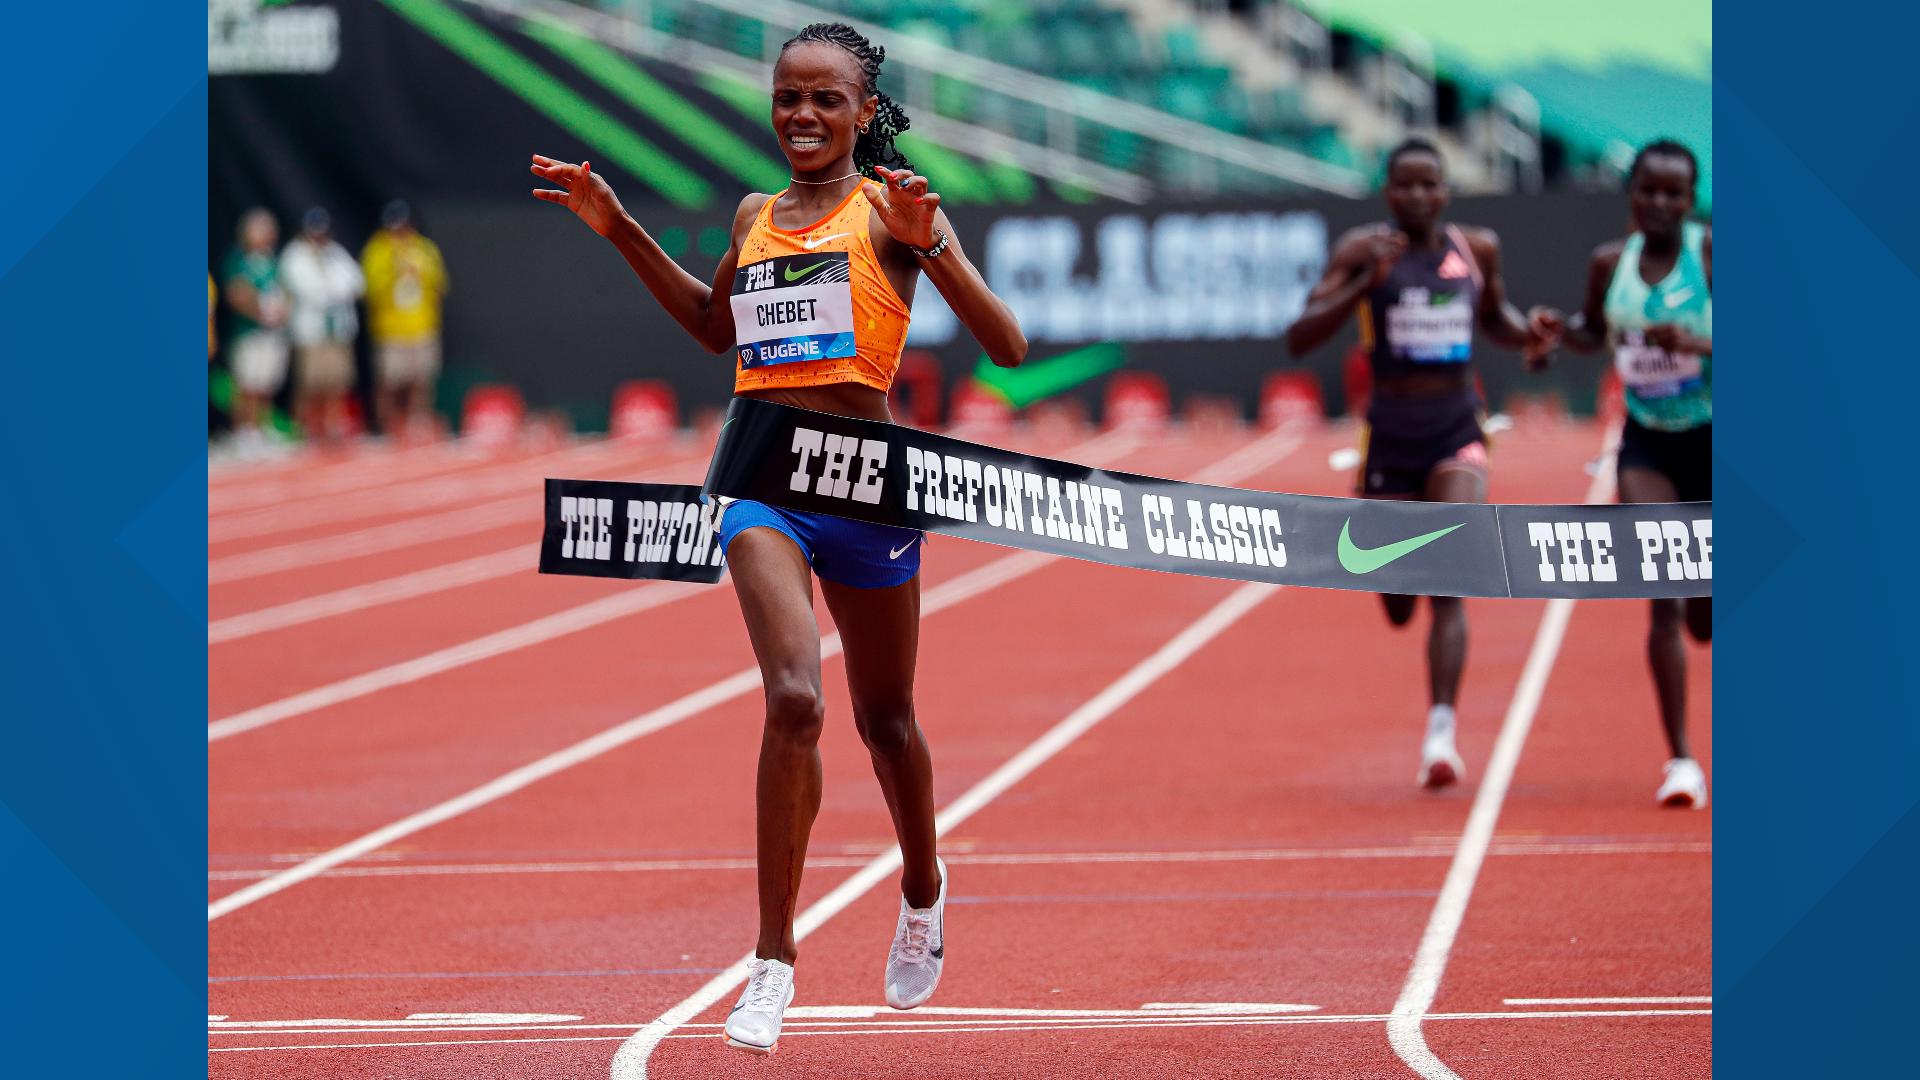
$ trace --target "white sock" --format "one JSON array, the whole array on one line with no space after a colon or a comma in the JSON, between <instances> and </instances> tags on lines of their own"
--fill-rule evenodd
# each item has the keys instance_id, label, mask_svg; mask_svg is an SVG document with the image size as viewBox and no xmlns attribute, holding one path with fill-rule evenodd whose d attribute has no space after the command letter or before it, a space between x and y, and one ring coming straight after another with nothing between
<instances>
[{"instance_id":1,"label":"white sock","mask_svg":"<svg viewBox=\"0 0 1920 1080\"><path fill-rule=\"evenodd\" d=\"M1456 719L1454 707L1443 704L1435 704L1430 709L1428 721L1428 736L1443 735L1453 737Z\"/></svg>"}]
</instances>

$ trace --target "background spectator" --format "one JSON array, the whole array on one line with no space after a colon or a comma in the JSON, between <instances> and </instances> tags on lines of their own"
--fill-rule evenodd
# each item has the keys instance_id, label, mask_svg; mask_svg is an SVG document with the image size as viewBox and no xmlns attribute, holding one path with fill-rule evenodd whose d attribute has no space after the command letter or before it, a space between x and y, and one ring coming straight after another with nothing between
<instances>
[{"instance_id":1,"label":"background spectator","mask_svg":"<svg viewBox=\"0 0 1920 1080\"><path fill-rule=\"evenodd\" d=\"M404 429L411 437L431 436L433 428L433 391L441 366L441 307L449 283L438 247L414 227L407 202L394 199L382 212L382 228L368 241L362 256L377 384L375 402L381 432L394 435Z\"/></svg>"},{"instance_id":2,"label":"background spectator","mask_svg":"<svg viewBox=\"0 0 1920 1080\"><path fill-rule=\"evenodd\" d=\"M365 290L359 266L346 250L330 237L330 215L318 206L306 212L302 234L289 243L282 255L281 273L291 302L290 330L297 361L295 416L311 437L336 438L346 434L346 403L355 380L353 342L358 329L355 302Z\"/></svg>"},{"instance_id":3,"label":"background spectator","mask_svg":"<svg viewBox=\"0 0 1920 1080\"><path fill-rule=\"evenodd\" d=\"M261 423L287 377L288 345L284 330L288 313L287 297L281 285L275 250L278 232L274 218L266 209L254 208L243 216L237 232L237 245L227 258L221 274L232 318L229 333L229 363L234 384L232 415L236 443L242 450L259 448L267 442Z\"/></svg>"}]
</instances>

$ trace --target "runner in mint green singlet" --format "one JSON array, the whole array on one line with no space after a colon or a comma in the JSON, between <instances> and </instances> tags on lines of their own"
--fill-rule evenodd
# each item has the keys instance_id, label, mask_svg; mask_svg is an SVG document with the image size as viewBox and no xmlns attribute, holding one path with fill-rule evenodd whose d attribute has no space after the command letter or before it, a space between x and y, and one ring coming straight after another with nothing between
<instances>
[{"instance_id":1,"label":"runner in mint green singlet","mask_svg":"<svg viewBox=\"0 0 1920 1080\"><path fill-rule=\"evenodd\" d=\"M1622 502L1706 501L1712 499L1712 228L1690 220L1698 168L1691 150L1665 139L1644 147L1629 173L1629 196L1635 233L1599 247L1593 255L1583 310L1567 321L1563 341L1580 352L1609 347L1626 396L1627 413L1618 458L1618 491ZM1656 797L1662 805L1700 808L1707 802L1705 775L1689 750L1685 723L1686 655L1682 626L1703 644L1712 638L1711 600L1704 598L1654 600L1648 649L1661 717L1672 755Z\"/></svg>"},{"instance_id":2,"label":"runner in mint green singlet","mask_svg":"<svg viewBox=\"0 0 1920 1080\"><path fill-rule=\"evenodd\" d=\"M1679 255L1666 275L1650 285L1644 278L1646 235L1638 231L1624 240L1604 300L1608 344L1613 348L1616 370L1624 387L1629 414L1641 427L1662 432L1683 432L1712 423L1712 354L1662 348L1647 341L1648 328L1667 324L1707 342L1712 338L1712 301L1706 250L1708 227L1698 222L1682 222Z\"/></svg>"}]
</instances>

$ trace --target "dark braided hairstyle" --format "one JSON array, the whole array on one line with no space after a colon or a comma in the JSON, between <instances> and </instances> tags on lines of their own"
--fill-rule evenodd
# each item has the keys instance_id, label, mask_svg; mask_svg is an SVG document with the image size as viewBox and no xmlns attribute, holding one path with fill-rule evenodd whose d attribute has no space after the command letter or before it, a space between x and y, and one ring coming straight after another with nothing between
<instances>
[{"instance_id":1,"label":"dark braided hairstyle","mask_svg":"<svg viewBox=\"0 0 1920 1080\"><path fill-rule=\"evenodd\" d=\"M1635 155L1626 175L1626 182L1629 187L1645 161L1652 156L1674 157L1686 161L1693 175L1695 185L1698 181L1699 163L1693 151L1683 144L1670 138L1661 138L1642 146Z\"/></svg>"},{"instance_id":2,"label":"dark braided hairstyle","mask_svg":"<svg viewBox=\"0 0 1920 1080\"><path fill-rule=\"evenodd\" d=\"M852 55L860 64L864 77L864 90L878 98L875 114L867 129L857 134L853 157L856 168L869 178L878 179L873 167L880 166L896 171L912 169L912 165L894 144L895 137L910 128L910 120L896 102L876 87L886 53L883 47L875 45L848 25L835 22L809 24L782 45L782 50L803 42L819 42L838 46Z\"/></svg>"}]
</instances>

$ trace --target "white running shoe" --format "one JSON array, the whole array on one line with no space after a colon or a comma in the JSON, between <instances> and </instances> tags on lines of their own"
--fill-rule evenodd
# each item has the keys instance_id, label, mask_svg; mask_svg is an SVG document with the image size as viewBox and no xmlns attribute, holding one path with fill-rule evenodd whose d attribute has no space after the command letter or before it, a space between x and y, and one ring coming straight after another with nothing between
<instances>
[{"instance_id":1,"label":"white running shoe","mask_svg":"<svg viewBox=\"0 0 1920 1080\"><path fill-rule=\"evenodd\" d=\"M756 1054L773 1054L779 1038L785 1011L793 999L795 991L793 967L781 961L761 958L755 960L747 985L725 1024L724 1035L727 1044Z\"/></svg>"},{"instance_id":2,"label":"white running shoe","mask_svg":"<svg viewBox=\"0 0 1920 1080\"><path fill-rule=\"evenodd\" d=\"M1706 780L1703 771L1697 762L1690 758L1673 758L1664 765L1665 778L1656 795L1657 802L1665 807L1699 809L1705 808L1708 802Z\"/></svg>"},{"instance_id":3,"label":"white running shoe","mask_svg":"<svg viewBox=\"0 0 1920 1080\"><path fill-rule=\"evenodd\" d=\"M903 895L895 935L889 952L885 978L885 1000L890 1007L903 1010L913 1009L929 1000L938 984L943 967L944 945L944 906L947 895L948 875L944 862L935 858L941 880L938 895L932 906L922 909L909 908Z\"/></svg>"},{"instance_id":4,"label":"white running shoe","mask_svg":"<svg viewBox=\"0 0 1920 1080\"><path fill-rule=\"evenodd\" d=\"M1418 776L1420 786L1431 789L1441 789L1462 781L1465 775L1464 763L1456 749L1452 730L1430 731L1423 744L1422 760Z\"/></svg>"}]
</instances>

